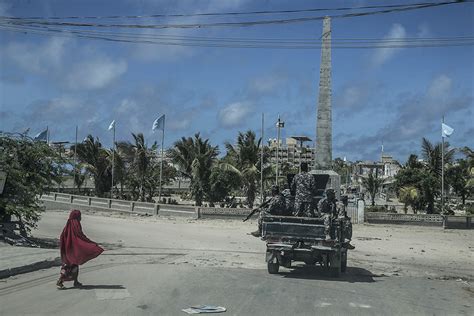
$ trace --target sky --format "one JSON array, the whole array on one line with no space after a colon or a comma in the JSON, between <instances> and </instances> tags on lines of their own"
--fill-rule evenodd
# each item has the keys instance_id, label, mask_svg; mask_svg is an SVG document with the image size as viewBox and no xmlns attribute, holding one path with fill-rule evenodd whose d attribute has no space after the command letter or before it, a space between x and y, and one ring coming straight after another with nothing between
<instances>
[{"instance_id":1,"label":"sky","mask_svg":"<svg viewBox=\"0 0 474 316\"><path fill-rule=\"evenodd\" d=\"M302 135L315 139L321 49L285 49L193 47L114 42L67 36L35 34L30 32L12 32L0 27L0 131L21 132L30 127L32 137L49 126L51 141L74 141L77 125L80 140L90 134L98 137L105 146L112 146L112 133L106 129L112 120L116 121L116 139L131 141L131 133L143 133L148 143L161 140L161 132L151 132L152 123L161 113L166 115L165 148L169 148L178 139L199 133L225 153L224 142L234 142L239 131L253 130L260 136L262 112L265 116L264 140L277 137L275 123L279 114L286 125L281 132L283 138ZM419 155L423 136L433 142L441 141L441 118L455 130L449 141L453 147L474 146L474 46L451 47L332 49L333 157L346 157L349 161L379 159L382 142L385 152L403 163L411 152ZM352 7L382 4L378 1L312 1L188 0L172 1L122 0L106 1L0 0L0 16L21 17L111 16L221 12L236 12L319 8ZM474 36L474 2L409 11L332 20L332 39L428 38ZM320 39L322 29L322 20L294 24L182 29L137 29L140 34L237 38ZM113 23L160 24L230 22L302 16L292 13L267 16L232 16L216 17L208 16L145 18L133 20L115 19ZM302 14L308 16L341 13L329 11ZM415 3L415 1L398 1L383 1L383 4Z\"/></svg>"}]
</instances>

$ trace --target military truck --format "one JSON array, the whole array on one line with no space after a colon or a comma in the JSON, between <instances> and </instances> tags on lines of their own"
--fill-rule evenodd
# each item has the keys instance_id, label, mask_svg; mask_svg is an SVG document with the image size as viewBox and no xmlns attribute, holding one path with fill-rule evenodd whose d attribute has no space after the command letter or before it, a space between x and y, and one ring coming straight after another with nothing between
<instances>
[{"instance_id":1,"label":"military truck","mask_svg":"<svg viewBox=\"0 0 474 316\"><path fill-rule=\"evenodd\" d=\"M293 261L301 261L308 265L314 265L319 264L323 267L329 270L330 274L335 277L339 276L341 272L345 272L347 267L347 247L345 241L346 235L349 230L347 218L334 218L331 220L330 233L330 240L326 239L324 219L318 217L314 218L310 217L278 216L265 216L262 222L262 240L265 240L267 244L266 257L267 266L269 274L274 274L278 273L280 265L290 269ZM321 199L326 186L327 176L322 176L315 175L318 188L312 201L316 204ZM293 176L289 174L288 181L290 184Z\"/></svg>"}]
</instances>

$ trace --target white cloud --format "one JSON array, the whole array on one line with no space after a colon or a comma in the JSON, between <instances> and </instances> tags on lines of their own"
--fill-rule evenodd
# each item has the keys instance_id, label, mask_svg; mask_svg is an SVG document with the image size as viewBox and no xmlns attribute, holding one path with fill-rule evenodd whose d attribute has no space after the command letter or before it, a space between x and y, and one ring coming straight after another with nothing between
<instances>
[{"instance_id":1,"label":"white cloud","mask_svg":"<svg viewBox=\"0 0 474 316\"><path fill-rule=\"evenodd\" d=\"M283 84L286 78L276 75L270 75L263 77L254 79L252 83L252 87L256 92L263 93L272 92L282 84Z\"/></svg>"},{"instance_id":2,"label":"white cloud","mask_svg":"<svg viewBox=\"0 0 474 316\"><path fill-rule=\"evenodd\" d=\"M428 38L433 37L433 35L430 29L428 24L426 23L422 23L422 24L418 26L418 30L417 37L422 38Z\"/></svg>"},{"instance_id":3,"label":"white cloud","mask_svg":"<svg viewBox=\"0 0 474 316\"><path fill-rule=\"evenodd\" d=\"M63 60L66 45L69 40L64 38L53 37L41 45L36 45L31 43L19 42L12 42L7 45L5 49L5 55L21 68L26 71L34 73L50 73L52 69L58 70Z\"/></svg>"},{"instance_id":4,"label":"white cloud","mask_svg":"<svg viewBox=\"0 0 474 316\"><path fill-rule=\"evenodd\" d=\"M117 61L113 61L108 58L96 58L98 59L85 61L76 64L73 68L70 74L67 75L66 79L68 87L75 90L84 89L91 90L104 88L127 71L127 64L124 60Z\"/></svg>"},{"instance_id":5,"label":"white cloud","mask_svg":"<svg viewBox=\"0 0 474 316\"><path fill-rule=\"evenodd\" d=\"M0 16L10 16L9 11L12 5L10 3L0 2Z\"/></svg>"},{"instance_id":6,"label":"white cloud","mask_svg":"<svg viewBox=\"0 0 474 316\"><path fill-rule=\"evenodd\" d=\"M152 29L144 29L138 34L145 35L178 36L172 40L162 38L161 41L173 43L173 45L138 44L133 47L132 56L138 59L146 62L163 61L173 61L193 56L197 51L191 46L182 46L183 40L179 39L179 36L184 36L195 35L193 29L173 28L163 29L157 31ZM157 1L141 1L139 5L141 10L145 8L152 11L159 12L163 10L163 7L173 7L171 13L184 11L190 14L195 14L211 12L225 12L229 10L235 10L245 5L249 0L231 0L199 1L195 2L196 6L195 8L190 7L189 3L184 2L180 4L176 1ZM191 24L206 23L206 20L198 16L192 16L185 19L169 17L160 19L159 20L150 18L141 20L143 25L152 24Z\"/></svg>"},{"instance_id":7,"label":"white cloud","mask_svg":"<svg viewBox=\"0 0 474 316\"><path fill-rule=\"evenodd\" d=\"M380 48L376 49L375 53L374 53L372 61L374 66L379 66L386 62L398 52L403 48L390 48L384 47L386 48ZM404 27L400 24L396 23L397 24L393 24L388 34L383 37L385 39L402 39L406 38L406 32Z\"/></svg>"},{"instance_id":8,"label":"white cloud","mask_svg":"<svg viewBox=\"0 0 474 316\"><path fill-rule=\"evenodd\" d=\"M218 114L218 118L221 125L225 127L233 127L239 125L246 116L251 113L251 108L248 102L236 102L226 106L226 107L220 110Z\"/></svg>"},{"instance_id":9,"label":"white cloud","mask_svg":"<svg viewBox=\"0 0 474 316\"><path fill-rule=\"evenodd\" d=\"M452 79L447 76L443 74L433 79L428 89L427 94L428 97L434 99L444 98L450 94L452 83Z\"/></svg>"},{"instance_id":10,"label":"white cloud","mask_svg":"<svg viewBox=\"0 0 474 316\"><path fill-rule=\"evenodd\" d=\"M136 101L128 99L123 99L120 104L116 111L119 113L130 113L136 110L137 110L137 105Z\"/></svg>"}]
</instances>

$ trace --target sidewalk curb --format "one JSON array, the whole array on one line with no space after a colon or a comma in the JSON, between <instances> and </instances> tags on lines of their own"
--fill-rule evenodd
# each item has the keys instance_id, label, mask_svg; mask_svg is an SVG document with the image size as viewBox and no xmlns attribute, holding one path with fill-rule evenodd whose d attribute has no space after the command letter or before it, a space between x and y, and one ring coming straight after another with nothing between
<instances>
[{"instance_id":1,"label":"sidewalk curb","mask_svg":"<svg viewBox=\"0 0 474 316\"><path fill-rule=\"evenodd\" d=\"M0 270L0 279L2 279L21 274L37 271L43 269L45 269L61 265L61 258L57 257L53 259L40 261L35 263L23 266L12 268L10 269Z\"/></svg>"}]
</instances>

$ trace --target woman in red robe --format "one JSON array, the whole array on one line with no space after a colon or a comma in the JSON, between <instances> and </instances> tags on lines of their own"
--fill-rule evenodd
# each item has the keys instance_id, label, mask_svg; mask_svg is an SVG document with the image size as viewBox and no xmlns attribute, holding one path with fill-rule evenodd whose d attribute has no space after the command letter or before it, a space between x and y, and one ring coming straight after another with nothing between
<instances>
[{"instance_id":1,"label":"woman in red robe","mask_svg":"<svg viewBox=\"0 0 474 316\"><path fill-rule=\"evenodd\" d=\"M64 288L63 281L74 281L74 287L78 287L82 286L78 279L79 266L101 254L103 250L100 246L86 237L82 231L81 222L81 212L78 210L72 210L69 216L69 218L60 236L60 248L62 264L61 268L60 277L57 283L57 287L60 289Z\"/></svg>"}]
</instances>

